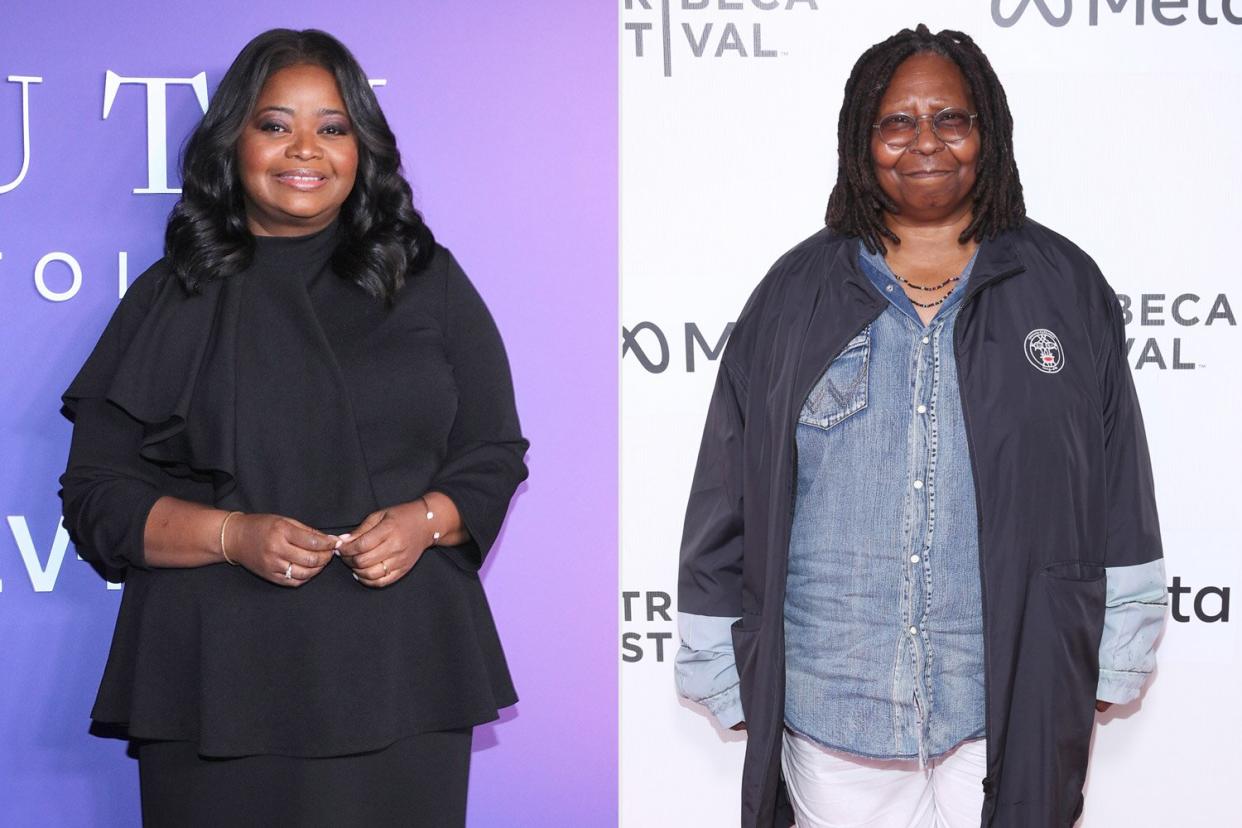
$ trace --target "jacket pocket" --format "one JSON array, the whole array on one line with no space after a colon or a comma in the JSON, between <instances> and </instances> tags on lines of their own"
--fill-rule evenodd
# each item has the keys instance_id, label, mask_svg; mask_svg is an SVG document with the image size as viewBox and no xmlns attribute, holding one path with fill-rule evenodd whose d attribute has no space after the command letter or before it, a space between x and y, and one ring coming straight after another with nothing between
<instances>
[{"instance_id":1,"label":"jacket pocket","mask_svg":"<svg viewBox=\"0 0 1242 828\"><path fill-rule=\"evenodd\" d=\"M1019 628L1007 747L999 802L1003 806L1025 805L1023 822L1010 815L1013 824L1071 825L1080 813L1095 711L1094 706L1098 674L1098 651L1102 634L1106 595L1105 569L1101 564L1071 560L1049 563L1029 577L1026 605Z\"/></svg>"},{"instance_id":2,"label":"jacket pocket","mask_svg":"<svg viewBox=\"0 0 1242 828\"><path fill-rule=\"evenodd\" d=\"M1104 565L1076 560L1049 563L1043 567L1043 573L1054 580L1088 582L1098 581L1106 577Z\"/></svg>"},{"instance_id":3,"label":"jacket pocket","mask_svg":"<svg viewBox=\"0 0 1242 828\"><path fill-rule=\"evenodd\" d=\"M1057 696L1062 700L1080 706L1088 729L1094 720L1094 704L1098 673L1098 652L1102 635L1106 596L1105 568L1101 565L1079 561L1064 561L1045 565L1038 579L1045 603L1048 656L1055 671L1049 678L1058 686Z\"/></svg>"},{"instance_id":4,"label":"jacket pocket","mask_svg":"<svg viewBox=\"0 0 1242 828\"><path fill-rule=\"evenodd\" d=\"M870 324L846 345L821 376L803 404L799 418L800 423L823 429L829 429L865 408L867 404L868 392L870 341Z\"/></svg>"}]
</instances>

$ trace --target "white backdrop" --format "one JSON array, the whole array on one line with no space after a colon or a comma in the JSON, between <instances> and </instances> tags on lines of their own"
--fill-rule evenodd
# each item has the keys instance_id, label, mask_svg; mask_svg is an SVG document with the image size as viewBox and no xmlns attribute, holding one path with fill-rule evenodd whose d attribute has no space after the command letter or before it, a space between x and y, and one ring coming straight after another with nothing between
<instances>
[{"instance_id":1,"label":"white backdrop","mask_svg":"<svg viewBox=\"0 0 1242 828\"><path fill-rule=\"evenodd\" d=\"M1073 239L1093 256L1130 309L1131 358L1151 442L1170 583L1181 586L1159 654L1159 670L1142 698L1099 718L1082 826L1242 826L1235 779L1241 769L1242 717L1235 699L1242 680L1237 617L1225 616L1231 588L1239 583L1236 478L1242 465L1242 439L1234 422L1242 379L1242 266L1237 252L1241 199L1242 0L947 0L943 2L824 0L621 0L621 321L623 342L621 456L621 825L627 827L736 825L744 736L716 731L703 711L676 699L672 681L677 556L683 510L717 361L711 355L750 291L776 257L819 227L835 174L837 114L849 68L866 47L917 22L965 31L981 45L1006 87L1016 126L1016 149L1030 216Z\"/></svg>"}]
</instances>

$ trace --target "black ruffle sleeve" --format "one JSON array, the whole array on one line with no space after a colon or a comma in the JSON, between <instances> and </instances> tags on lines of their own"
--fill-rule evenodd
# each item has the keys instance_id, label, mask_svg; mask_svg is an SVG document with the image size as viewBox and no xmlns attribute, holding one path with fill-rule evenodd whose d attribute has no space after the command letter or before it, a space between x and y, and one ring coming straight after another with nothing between
<instances>
[{"instance_id":1,"label":"black ruffle sleeve","mask_svg":"<svg viewBox=\"0 0 1242 828\"><path fill-rule=\"evenodd\" d=\"M160 473L139 457L145 434L142 423L106 398L120 363L147 316L154 294L162 287L168 271L159 262L135 280L115 311L92 353L63 396L62 413L75 424L66 470L60 479L64 524L81 557L115 571L144 564L143 539L146 520L152 506L162 495Z\"/></svg>"}]
</instances>

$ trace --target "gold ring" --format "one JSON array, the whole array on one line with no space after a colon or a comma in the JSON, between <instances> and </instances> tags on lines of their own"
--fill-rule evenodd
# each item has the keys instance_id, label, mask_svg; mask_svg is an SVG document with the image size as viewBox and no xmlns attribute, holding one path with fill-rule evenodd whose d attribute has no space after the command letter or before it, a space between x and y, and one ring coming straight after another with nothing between
<instances>
[{"instance_id":1,"label":"gold ring","mask_svg":"<svg viewBox=\"0 0 1242 828\"><path fill-rule=\"evenodd\" d=\"M389 573L389 571L388 566L386 560L382 561L383 571L384 569L384 574L386 577Z\"/></svg>"}]
</instances>

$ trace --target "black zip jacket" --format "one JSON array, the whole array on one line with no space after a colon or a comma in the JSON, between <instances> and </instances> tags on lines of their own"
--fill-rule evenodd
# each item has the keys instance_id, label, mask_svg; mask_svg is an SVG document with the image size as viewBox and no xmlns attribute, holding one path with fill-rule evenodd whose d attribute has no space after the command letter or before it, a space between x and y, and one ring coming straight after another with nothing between
<instances>
[{"instance_id":1,"label":"black zip jacket","mask_svg":"<svg viewBox=\"0 0 1242 828\"><path fill-rule=\"evenodd\" d=\"M982 244L956 324L954 345L976 492L984 622L988 757L981 825L985 828L1049 828L1072 825L1081 811L1098 676L1098 650L1105 615L1105 568L1148 563L1162 556L1146 438L1126 356L1120 304L1093 261L1070 241L1032 221ZM784 692L783 610L796 470L797 414L814 383L843 346L888 306L857 265L858 242L824 229L782 256L752 295L733 330L718 373L688 504L681 554L679 611L736 618L733 641L748 735L743 779L741 824L746 828L787 826L793 821L779 774ZM1041 330L1054 334L1058 348L1041 352L1031 344Z\"/></svg>"}]
</instances>

